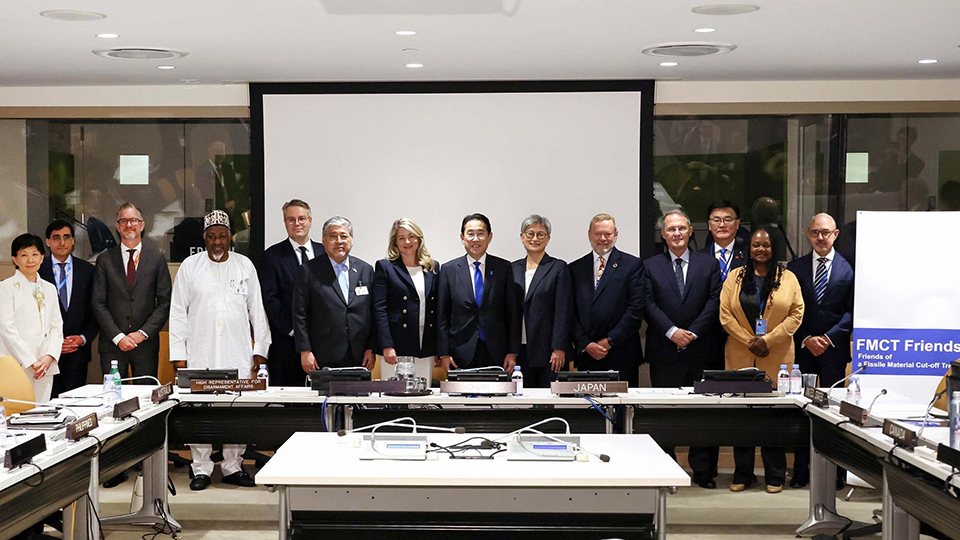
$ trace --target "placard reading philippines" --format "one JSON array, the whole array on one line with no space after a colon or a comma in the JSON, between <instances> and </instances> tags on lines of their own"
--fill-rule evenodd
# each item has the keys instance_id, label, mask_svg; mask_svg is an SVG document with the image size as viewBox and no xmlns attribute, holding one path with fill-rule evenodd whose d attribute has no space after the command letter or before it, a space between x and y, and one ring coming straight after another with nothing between
<instances>
[{"instance_id":1,"label":"placard reading philippines","mask_svg":"<svg viewBox=\"0 0 960 540\"><path fill-rule=\"evenodd\" d=\"M948 369L952 361L960 359L960 330L936 329L889 329L855 328L853 334L853 370L866 366L864 373L873 374L916 375L942 376Z\"/></svg>"}]
</instances>

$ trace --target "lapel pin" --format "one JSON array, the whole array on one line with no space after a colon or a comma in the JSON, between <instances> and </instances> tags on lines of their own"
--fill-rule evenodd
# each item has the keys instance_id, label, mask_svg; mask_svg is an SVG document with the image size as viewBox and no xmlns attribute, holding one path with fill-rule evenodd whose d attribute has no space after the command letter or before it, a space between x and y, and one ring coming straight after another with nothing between
<instances>
[{"instance_id":1,"label":"lapel pin","mask_svg":"<svg viewBox=\"0 0 960 540\"><path fill-rule=\"evenodd\" d=\"M618 265L618 263L615 263L612 265L615 269Z\"/></svg>"}]
</instances>

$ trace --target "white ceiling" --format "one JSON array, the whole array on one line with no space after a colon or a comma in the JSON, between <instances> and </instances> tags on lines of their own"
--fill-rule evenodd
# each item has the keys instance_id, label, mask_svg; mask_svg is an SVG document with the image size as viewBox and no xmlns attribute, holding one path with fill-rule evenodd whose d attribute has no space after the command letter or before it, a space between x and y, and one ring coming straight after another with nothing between
<instances>
[{"instance_id":1,"label":"white ceiling","mask_svg":"<svg viewBox=\"0 0 960 540\"><path fill-rule=\"evenodd\" d=\"M736 16L704 16L690 10L703 2L680 0L257 0L118 0L55 2L51 0L3 0L0 15L0 86L182 84L181 79L198 79L204 83L261 81L680 78L687 80L778 80L931 79L960 77L960 37L955 28L960 18L960 2L953 0L759 0L760 11ZM679 59L679 67L659 67L665 59L642 55L639 50L654 44L685 41L733 43L738 47L731 53L710 57ZM104 59L90 51L110 47L166 48L189 52L185 58L167 62ZM104 13L108 18L91 22L64 22L40 17L41 10L67 8ZM94 36L105 31L120 34L120 38L108 40ZM718 29L709 35L692 32L699 26ZM415 30L418 35L406 37L394 35L397 30ZM937 58L938 64L920 66L918 59ZM411 61L426 65L419 70L404 67ZM155 69L163 63L177 67L169 72Z\"/></svg>"}]
</instances>

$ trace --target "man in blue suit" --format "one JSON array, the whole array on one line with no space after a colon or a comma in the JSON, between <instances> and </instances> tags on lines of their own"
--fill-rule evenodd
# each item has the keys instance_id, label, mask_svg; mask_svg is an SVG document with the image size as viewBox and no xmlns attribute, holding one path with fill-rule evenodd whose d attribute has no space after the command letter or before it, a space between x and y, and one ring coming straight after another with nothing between
<instances>
[{"instance_id":1,"label":"man in blue suit","mask_svg":"<svg viewBox=\"0 0 960 540\"><path fill-rule=\"evenodd\" d=\"M577 355L575 365L578 370L618 370L621 378L634 387L638 385L638 369L643 360L639 331L643 319L644 287L644 268L640 259L615 248L618 233L614 216L602 213L592 217L588 232L592 251L569 265L574 285L575 314L573 324L573 340Z\"/></svg>"},{"instance_id":2,"label":"man in blue suit","mask_svg":"<svg viewBox=\"0 0 960 540\"><path fill-rule=\"evenodd\" d=\"M439 278L437 352L445 369L501 366L508 371L513 371L520 345L521 330L519 301L515 293L511 263L503 259L486 253L493 236L489 219L483 214L476 213L465 216L461 226L461 240L466 250L466 256L457 258L442 265Z\"/></svg>"},{"instance_id":3,"label":"man in blue suit","mask_svg":"<svg viewBox=\"0 0 960 540\"><path fill-rule=\"evenodd\" d=\"M52 396L56 397L61 393L86 384L88 365L91 359L91 344L98 333L99 327L93 313L91 299L95 269L92 264L72 256L75 241L74 228L68 221L56 219L46 228L46 243L51 251L51 256L44 259L39 270L40 277L55 285L58 291L64 338L59 363L60 373L54 377Z\"/></svg>"},{"instance_id":4,"label":"man in blue suit","mask_svg":"<svg viewBox=\"0 0 960 540\"><path fill-rule=\"evenodd\" d=\"M646 358L650 364L651 379L653 387L673 387L688 386L701 379L703 370L717 363L717 340L716 321L719 316L719 299L721 287L720 268L710 255L687 249L693 228L689 217L680 210L673 210L663 217L661 234L668 248L666 253L649 258L644 261L647 278L645 312L648 324L646 335ZM702 448L691 447L689 453L694 482L703 488L715 489L719 447ZM673 456L673 449L668 447L667 452Z\"/></svg>"},{"instance_id":5,"label":"man in blue suit","mask_svg":"<svg viewBox=\"0 0 960 540\"><path fill-rule=\"evenodd\" d=\"M273 341L270 347L267 360L271 384L279 386L304 386L305 375L301 365L300 354L295 345L292 320L292 295L295 279L303 264L317 256L324 256L323 244L310 240L312 217L309 204L299 199L293 199L283 205L282 210L288 238L268 248L261 258L258 270L264 306L267 314Z\"/></svg>"},{"instance_id":6,"label":"man in blue suit","mask_svg":"<svg viewBox=\"0 0 960 540\"><path fill-rule=\"evenodd\" d=\"M851 360L850 342L852 330L852 316L854 297L854 272L849 262L832 247L839 234L834 218L824 212L812 218L807 235L814 252L789 262L787 268L796 275L802 291L805 308L801 325L794 335L796 358L802 373L815 373L819 375L819 386L824 387L834 384L845 376L846 366ZM809 482L809 449L796 449L794 474L790 482L791 487L803 487ZM841 471L838 467L838 487L842 487Z\"/></svg>"}]
</instances>

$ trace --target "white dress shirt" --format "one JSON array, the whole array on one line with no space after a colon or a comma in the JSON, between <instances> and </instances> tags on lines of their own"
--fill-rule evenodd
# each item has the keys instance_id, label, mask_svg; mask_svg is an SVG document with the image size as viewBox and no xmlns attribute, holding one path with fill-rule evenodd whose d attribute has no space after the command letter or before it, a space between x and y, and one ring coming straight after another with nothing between
<instances>
[{"instance_id":1,"label":"white dress shirt","mask_svg":"<svg viewBox=\"0 0 960 540\"><path fill-rule=\"evenodd\" d=\"M293 248L294 251L300 261L300 265L307 261L300 260L301 254L300 247L304 247L306 249L307 257L308 261L313 259L315 255L313 248L312 241L308 238L305 244L302 245L293 240L292 238L288 237L288 240Z\"/></svg>"},{"instance_id":2,"label":"white dress shirt","mask_svg":"<svg viewBox=\"0 0 960 540\"><path fill-rule=\"evenodd\" d=\"M467 254L466 259L470 272L470 283L475 297L476 297L475 276L477 269L473 264L477 261ZM486 253L479 259L480 265L479 270L481 274L481 281L485 283L484 275L486 266L485 263L487 254Z\"/></svg>"}]
</instances>

